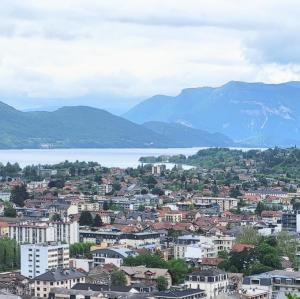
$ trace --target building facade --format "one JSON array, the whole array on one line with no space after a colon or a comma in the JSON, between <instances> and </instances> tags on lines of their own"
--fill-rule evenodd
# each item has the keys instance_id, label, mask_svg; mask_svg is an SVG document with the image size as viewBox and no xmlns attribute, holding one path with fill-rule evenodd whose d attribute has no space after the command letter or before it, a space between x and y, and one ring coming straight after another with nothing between
<instances>
[{"instance_id":1,"label":"building facade","mask_svg":"<svg viewBox=\"0 0 300 299\"><path fill-rule=\"evenodd\" d=\"M34 278L48 271L49 270L58 268L63 269L69 267L69 244L25 244L21 246L21 275L30 278Z\"/></svg>"}]
</instances>

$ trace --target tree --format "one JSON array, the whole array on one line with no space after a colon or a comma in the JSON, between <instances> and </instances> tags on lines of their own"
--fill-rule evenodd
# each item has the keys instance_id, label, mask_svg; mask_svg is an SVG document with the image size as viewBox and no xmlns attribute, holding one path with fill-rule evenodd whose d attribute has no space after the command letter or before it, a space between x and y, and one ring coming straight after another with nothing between
<instances>
[{"instance_id":1,"label":"tree","mask_svg":"<svg viewBox=\"0 0 300 299\"><path fill-rule=\"evenodd\" d=\"M6 217L10 217L15 218L17 215L16 210L11 206L13 205L9 205L5 207L4 210L4 216Z\"/></svg>"},{"instance_id":2,"label":"tree","mask_svg":"<svg viewBox=\"0 0 300 299\"><path fill-rule=\"evenodd\" d=\"M172 277L172 280L174 284L178 284L183 283L185 277L188 272L188 267L185 261L181 259L171 259L173 260L169 260L167 264L168 264L168 269Z\"/></svg>"},{"instance_id":3,"label":"tree","mask_svg":"<svg viewBox=\"0 0 300 299\"><path fill-rule=\"evenodd\" d=\"M287 296L286 294L287 299L300 299L300 297L295 294L288 293Z\"/></svg>"},{"instance_id":4,"label":"tree","mask_svg":"<svg viewBox=\"0 0 300 299\"><path fill-rule=\"evenodd\" d=\"M17 205L21 207L25 206L24 205L24 201L29 198L29 195L24 184L17 186L12 189L11 194L11 201Z\"/></svg>"},{"instance_id":5,"label":"tree","mask_svg":"<svg viewBox=\"0 0 300 299\"><path fill-rule=\"evenodd\" d=\"M90 255L90 249L92 245L95 245L92 243L75 243L71 245L70 246L70 256L72 257L76 257L77 255L88 256Z\"/></svg>"},{"instance_id":6,"label":"tree","mask_svg":"<svg viewBox=\"0 0 300 299\"><path fill-rule=\"evenodd\" d=\"M51 221L55 222L60 221L62 220L60 214L56 213L51 217Z\"/></svg>"},{"instance_id":7,"label":"tree","mask_svg":"<svg viewBox=\"0 0 300 299\"><path fill-rule=\"evenodd\" d=\"M167 289L168 287L168 283L167 279L163 276L158 276L160 277L157 277L156 281L158 290L161 291L163 291Z\"/></svg>"},{"instance_id":8,"label":"tree","mask_svg":"<svg viewBox=\"0 0 300 299\"><path fill-rule=\"evenodd\" d=\"M82 211L80 216L79 223L82 226L92 226L93 224L93 218L90 212L88 211Z\"/></svg>"},{"instance_id":9,"label":"tree","mask_svg":"<svg viewBox=\"0 0 300 299\"><path fill-rule=\"evenodd\" d=\"M111 284L114 286L126 286L127 282L126 276L125 276L124 272L120 271L114 271L113 273L112 271L111 278Z\"/></svg>"},{"instance_id":10,"label":"tree","mask_svg":"<svg viewBox=\"0 0 300 299\"><path fill-rule=\"evenodd\" d=\"M265 210L265 207L263 203L262 202L258 202L257 206L255 211L257 215L261 215L262 211Z\"/></svg>"},{"instance_id":11,"label":"tree","mask_svg":"<svg viewBox=\"0 0 300 299\"><path fill-rule=\"evenodd\" d=\"M299 263L297 256L297 248L299 244L300 243L287 232L285 231L281 231L277 236L277 241L278 247L277 245L278 250L282 256L287 256L292 263L294 267L297 267Z\"/></svg>"},{"instance_id":12,"label":"tree","mask_svg":"<svg viewBox=\"0 0 300 299\"><path fill-rule=\"evenodd\" d=\"M103 225L102 219L101 219L100 215L96 214L96 215L93 221L93 226L95 227L99 227Z\"/></svg>"},{"instance_id":13,"label":"tree","mask_svg":"<svg viewBox=\"0 0 300 299\"><path fill-rule=\"evenodd\" d=\"M17 241L6 238L2 238L1 240L0 238L0 272L2 271L13 270L11 269L19 268L20 264L20 246L15 242Z\"/></svg>"},{"instance_id":14,"label":"tree","mask_svg":"<svg viewBox=\"0 0 300 299\"><path fill-rule=\"evenodd\" d=\"M253 245L257 244L261 237L260 236L257 231L254 228L250 227L246 227L248 226L244 227L242 233L239 235L238 235L236 239L237 243L247 244L251 244Z\"/></svg>"}]
</instances>

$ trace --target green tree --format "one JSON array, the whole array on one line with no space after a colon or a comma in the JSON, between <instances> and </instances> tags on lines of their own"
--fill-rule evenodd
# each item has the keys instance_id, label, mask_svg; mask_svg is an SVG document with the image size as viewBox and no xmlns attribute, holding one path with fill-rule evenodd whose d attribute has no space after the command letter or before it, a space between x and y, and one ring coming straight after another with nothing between
<instances>
[{"instance_id":1,"label":"green tree","mask_svg":"<svg viewBox=\"0 0 300 299\"><path fill-rule=\"evenodd\" d=\"M90 212L88 211L82 211L80 216L79 223L82 226L92 226L93 224L93 218Z\"/></svg>"},{"instance_id":2,"label":"green tree","mask_svg":"<svg viewBox=\"0 0 300 299\"><path fill-rule=\"evenodd\" d=\"M160 277L157 277L156 281L158 290L161 291L163 291L167 289L168 287L168 283L167 279L163 276L158 276Z\"/></svg>"},{"instance_id":3,"label":"green tree","mask_svg":"<svg viewBox=\"0 0 300 299\"><path fill-rule=\"evenodd\" d=\"M258 244L258 243L261 238L257 231L253 227L247 226L245 227L244 227L241 234L237 236L236 241L238 242L236 243L249 244L254 244L252 245Z\"/></svg>"},{"instance_id":4,"label":"green tree","mask_svg":"<svg viewBox=\"0 0 300 299\"><path fill-rule=\"evenodd\" d=\"M79 255L84 256L89 256L90 254L90 249L92 245L95 245L92 243L75 243L71 245L70 246L70 255L71 257L75 257Z\"/></svg>"},{"instance_id":5,"label":"green tree","mask_svg":"<svg viewBox=\"0 0 300 299\"><path fill-rule=\"evenodd\" d=\"M188 272L188 267L185 261L181 259L171 259L173 260L169 260L167 264L168 264L168 269L172 277L172 280L174 284L178 284L183 283L185 277Z\"/></svg>"},{"instance_id":6,"label":"green tree","mask_svg":"<svg viewBox=\"0 0 300 299\"><path fill-rule=\"evenodd\" d=\"M20 264L20 246L15 242L17 241L6 238L2 238L1 240L0 238L0 272L14 269L19 268Z\"/></svg>"},{"instance_id":7,"label":"green tree","mask_svg":"<svg viewBox=\"0 0 300 299\"><path fill-rule=\"evenodd\" d=\"M24 205L24 201L29 198L29 194L27 192L26 187L23 183L22 185L14 187L11 192L11 201L17 205L21 207L25 206Z\"/></svg>"},{"instance_id":8,"label":"green tree","mask_svg":"<svg viewBox=\"0 0 300 299\"><path fill-rule=\"evenodd\" d=\"M17 212L16 211L13 207L12 205L7 205L4 209L4 216L6 217L10 217L15 218L17 216Z\"/></svg>"},{"instance_id":9,"label":"green tree","mask_svg":"<svg viewBox=\"0 0 300 299\"><path fill-rule=\"evenodd\" d=\"M111 278L111 284L114 286L126 286L127 282L126 276L125 276L124 272L120 271L114 271L113 273L112 271Z\"/></svg>"},{"instance_id":10,"label":"green tree","mask_svg":"<svg viewBox=\"0 0 300 299\"><path fill-rule=\"evenodd\" d=\"M295 294L288 293L287 295L286 293L286 298L289 299L300 299L300 297Z\"/></svg>"},{"instance_id":11,"label":"green tree","mask_svg":"<svg viewBox=\"0 0 300 299\"><path fill-rule=\"evenodd\" d=\"M277 242L278 246L277 246L279 253L283 256L287 256L292 263L294 267L298 267L299 266L299 262L296 253L297 255L297 248L299 244L300 243L287 232L285 231L281 231L277 236Z\"/></svg>"}]
</instances>

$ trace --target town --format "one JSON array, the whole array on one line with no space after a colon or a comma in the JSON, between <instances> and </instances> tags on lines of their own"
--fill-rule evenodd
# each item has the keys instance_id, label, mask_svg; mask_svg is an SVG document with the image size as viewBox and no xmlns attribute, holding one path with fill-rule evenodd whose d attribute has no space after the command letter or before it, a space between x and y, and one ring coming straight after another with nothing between
<instances>
[{"instance_id":1,"label":"town","mask_svg":"<svg viewBox=\"0 0 300 299\"><path fill-rule=\"evenodd\" d=\"M64 162L53 165L33 165L22 168L17 164L0 165L0 293L5 298L36 298L63 299L142 298L165 299L177 298L188 299L205 298L280 299L291 293L300 295L300 191L297 172L299 149L275 150L242 152L228 149L212 149L202 150L194 157L189 157L185 162L194 166L188 168L180 163L171 164L162 162L162 158L147 162L145 158L141 158L142 164L136 168L106 168L95 162ZM167 161L182 162L183 157L169 157ZM286 167L289 163L295 167Z\"/></svg>"}]
</instances>

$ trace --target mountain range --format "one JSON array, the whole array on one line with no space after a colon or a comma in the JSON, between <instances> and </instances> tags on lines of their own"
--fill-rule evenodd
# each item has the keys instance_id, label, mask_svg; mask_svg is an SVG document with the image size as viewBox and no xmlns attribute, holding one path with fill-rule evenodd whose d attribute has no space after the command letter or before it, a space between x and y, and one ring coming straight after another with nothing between
<instances>
[{"instance_id":1,"label":"mountain range","mask_svg":"<svg viewBox=\"0 0 300 299\"><path fill-rule=\"evenodd\" d=\"M193 88L185 89L178 95L173 97L172 96L158 95L150 98L140 103L123 115L127 119L140 124L147 122L179 123L192 128L204 130L207 132L218 132L223 134L238 143L251 146L291 146L300 144L300 82L290 82L279 84L249 83L234 81L232 81L222 86L214 88L210 87Z\"/></svg>"},{"instance_id":2,"label":"mountain range","mask_svg":"<svg viewBox=\"0 0 300 299\"><path fill-rule=\"evenodd\" d=\"M140 125L100 109L83 106L64 107L52 112L35 111L31 112L22 112L0 101L0 148L4 149L19 148L39 148L44 147L67 148L107 148L162 147L221 146L226 146L229 144L233 144L232 140L221 134L213 134L200 130L191 128L177 124L151 123Z\"/></svg>"}]
</instances>

